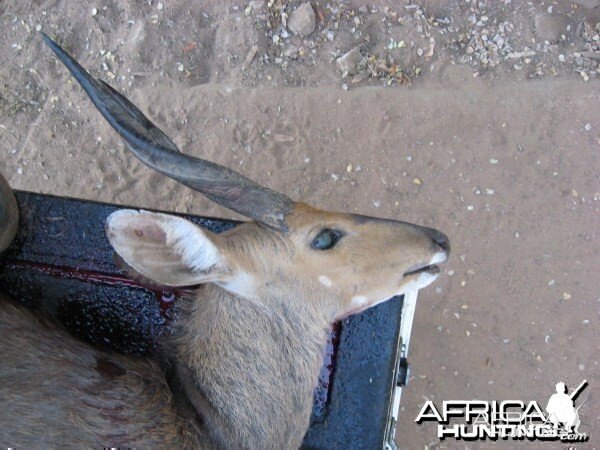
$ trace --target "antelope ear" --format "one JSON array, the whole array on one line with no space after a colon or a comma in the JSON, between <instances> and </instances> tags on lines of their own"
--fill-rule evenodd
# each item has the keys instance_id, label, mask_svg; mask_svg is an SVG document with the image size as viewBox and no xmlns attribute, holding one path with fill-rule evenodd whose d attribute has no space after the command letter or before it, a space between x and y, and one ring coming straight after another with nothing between
<instances>
[{"instance_id":1,"label":"antelope ear","mask_svg":"<svg viewBox=\"0 0 600 450\"><path fill-rule=\"evenodd\" d=\"M215 243L215 235L184 219L163 214L131 210L120 210L111 214L106 220L106 233L111 244L120 257L131 267L145 277L158 283L169 286L188 286L222 279L225 267L223 257Z\"/></svg>"}]
</instances>

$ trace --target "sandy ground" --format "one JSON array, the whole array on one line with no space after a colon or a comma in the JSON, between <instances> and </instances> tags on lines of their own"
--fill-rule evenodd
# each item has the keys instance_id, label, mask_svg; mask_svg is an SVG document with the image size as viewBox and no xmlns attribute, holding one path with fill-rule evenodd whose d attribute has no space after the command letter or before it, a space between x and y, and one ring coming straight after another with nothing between
<instances>
[{"instance_id":1,"label":"sandy ground","mask_svg":"<svg viewBox=\"0 0 600 450\"><path fill-rule=\"evenodd\" d=\"M412 377L403 397L397 440L402 448L480 448L493 445L436 440L434 427L413 422L425 399L514 399L546 401L560 379L572 388L585 378L591 383L581 398L590 397L580 411L582 430L591 434L589 449L600 443L600 341L599 210L600 86L598 81L597 26L600 10L595 1L530 3L510 2L374 2L360 12L363 2L315 4L318 29L307 39L286 35L274 9L261 2L210 2L188 5L182 1L91 2L87 5L65 1L0 2L0 168L14 188L130 205L224 217L235 217L187 189L149 171L134 160L34 32L39 28L56 38L88 68L124 92L187 152L232 167L261 183L319 207L404 220L442 229L450 236L454 253L438 281L420 294L411 343ZM358 74L342 77L334 60L357 44L369 65ZM482 29L490 26L489 37L503 31L510 48L492 48L481 39ZM254 60L246 57L254 44L257 48ZM515 441L495 444L514 449Z\"/></svg>"}]
</instances>

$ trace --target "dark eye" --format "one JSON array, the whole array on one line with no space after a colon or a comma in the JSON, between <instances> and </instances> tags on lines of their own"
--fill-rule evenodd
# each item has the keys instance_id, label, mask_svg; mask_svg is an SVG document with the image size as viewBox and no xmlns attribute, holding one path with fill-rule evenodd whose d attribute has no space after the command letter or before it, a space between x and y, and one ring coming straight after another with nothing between
<instances>
[{"instance_id":1,"label":"dark eye","mask_svg":"<svg viewBox=\"0 0 600 450\"><path fill-rule=\"evenodd\" d=\"M321 250L327 250L333 248L338 241L341 237L342 233L336 230L326 228L321 230L317 236L313 240L311 244L313 248Z\"/></svg>"}]
</instances>

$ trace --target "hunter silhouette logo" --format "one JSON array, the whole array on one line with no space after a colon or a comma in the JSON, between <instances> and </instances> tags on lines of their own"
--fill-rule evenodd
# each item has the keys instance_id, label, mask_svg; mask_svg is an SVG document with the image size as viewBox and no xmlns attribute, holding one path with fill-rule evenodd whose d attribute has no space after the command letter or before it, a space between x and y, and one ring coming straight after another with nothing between
<instances>
[{"instance_id":1,"label":"hunter silhouette logo","mask_svg":"<svg viewBox=\"0 0 600 450\"><path fill-rule=\"evenodd\" d=\"M579 410L585 401L575 407L574 402L578 396L589 383L585 380L569 395L566 386L562 381L555 385L556 393L551 396L544 412L536 401L524 402L520 400L491 401L475 400L444 400L440 409L430 400L424 404L415 420L418 424L429 421L437 422L437 436L442 440L449 438L468 440L495 440L499 439L560 441L567 442L579 442L588 441L589 435L579 432L580 421Z\"/></svg>"},{"instance_id":2,"label":"hunter silhouette logo","mask_svg":"<svg viewBox=\"0 0 600 450\"><path fill-rule=\"evenodd\" d=\"M572 394L568 395L566 385L562 382L556 383L556 393L551 396L546 407L546 411L549 419L555 429L559 429L559 423L567 433L578 433L580 422L578 411L583 404L582 402L577 408L574 405L574 400L587 385L587 380L584 380L573 392Z\"/></svg>"}]
</instances>

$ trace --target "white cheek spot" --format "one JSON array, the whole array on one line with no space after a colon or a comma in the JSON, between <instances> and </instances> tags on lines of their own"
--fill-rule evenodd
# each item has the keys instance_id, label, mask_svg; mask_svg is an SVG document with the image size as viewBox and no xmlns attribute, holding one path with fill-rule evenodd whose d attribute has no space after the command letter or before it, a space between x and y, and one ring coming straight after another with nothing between
<instances>
[{"instance_id":1,"label":"white cheek spot","mask_svg":"<svg viewBox=\"0 0 600 450\"><path fill-rule=\"evenodd\" d=\"M332 283L331 279L326 276L322 275L318 277L318 279L320 283L329 288L330 287L331 287L333 283Z\"/></svg>"},{"instance_id":2,"label":"white cheek spot","mask_svg":"<svg viewBox=\"0 0 600 450\"><path fill-rule=\"evenodd\" d=\"M351 303L352 307L360 307L365 305L368 301L367 297L362 295L352 296Z\"/></svg>"},{"instance_id":3,"label":"white cheek spot","mask_svg":"<svg viewBox=\"0 0 600 450\"><path fill-rule=\"evenodd\" d=\"M351 298L351 302L349 310L339 316L340 318L345 317L350 314L355 314L377 305L390 299L393 295L377 300L373 301L362 295L356 295ZM432 283L438 276L438 274L432 274L425 272L403 284L400 290L394 295L403 295L411 291L422 289ZM445 258L444 252L439 255L441 255ZM440 262L444 260L439 260L436 262Z\"/></svg>"}]
</instances>

